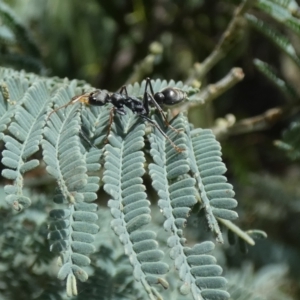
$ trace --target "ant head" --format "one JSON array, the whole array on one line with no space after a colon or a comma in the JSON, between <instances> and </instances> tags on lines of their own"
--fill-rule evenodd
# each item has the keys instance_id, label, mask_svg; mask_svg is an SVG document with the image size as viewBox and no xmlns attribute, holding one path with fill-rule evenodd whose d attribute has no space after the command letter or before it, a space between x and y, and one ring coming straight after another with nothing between
<instances>
[{"instance_id":1,"label":"ant head","mask_svg":"<svg viewBox=\"0 0 300 300\"><path fill-rule=\"evenodd\" d=\"M97 90L95 91L90 93L89 96L89 104L100 106L105 105L107 102L108 104L109 95L108 91L104 90Z\"/></svg>"}]
</instances>

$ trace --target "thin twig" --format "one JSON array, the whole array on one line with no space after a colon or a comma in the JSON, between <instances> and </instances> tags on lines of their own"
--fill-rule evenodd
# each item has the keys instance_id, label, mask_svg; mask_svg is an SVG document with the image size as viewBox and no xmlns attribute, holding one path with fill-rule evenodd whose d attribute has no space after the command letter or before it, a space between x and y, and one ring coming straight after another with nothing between
<instances>
[{"instance_id":1,"label":"thin twig","mask_svg":"<svg viewBox=\"0 0 300 300\"><path fill-rule=\"evenodd\" d=\"M255 244L255 242L251 236L246 232L242 230L236 225L229 220L226 220L221 218L217 218L219 222L223 224L225 226L230 230L235 233L238 237L242 239L247 243L252 246L256 245Z\"/></svg>"},{"instance_id":2,"label":"thin twig","mask_svg":"<svg viewBox=\"0 0 300 300\"><path fill-rule=\"evenodd\" d=\"M287 105L285 106L272 108L268 110L262 114L249 118L244 119L233 124L233 123L228 122L228 127L224 126L221 129L219 125L212 129L219 140L230 135L238 135L246 133L265 130L271 127L276 123L281 120L286 118L300 111L300 107L298 106L296 107L292 105Z\"/></svg>"},{"instance_id":3,"label":"thin twig","mask_svg":"<svg viewBox=\"0 0 300 300\"><path fill-rule=\"evenodd\" d=\"M244 74L242 69L240 68L232 68L228 74L223 78L219 81L213 84L208 85L207 87L202 90L197 94L192 97L199 100L192 101L194 100L192 100L188 101L184 104L180 106L180 110L183 111L190 109L190 108L198 105L207 103L213 100L218 97L229 89L231 88L239 82L244 78Z\"/></svg>"},{"instance_id":4,"label":"thin twig","mask_svg":"<svg viewBox=\"0 0 300 300\"><path fill-rule=\"evenodd\" d=\"M213 84L210 84L199 93L199 98L205 103L206 103L213 100L218 97L232 87L242 80L243 80L244 76L243 70L240 68L232 68L228 74L223 78L219 81Z\"/></svg>"},{"instance_id":5,"label":"thin twig","mask_svg":"<svg viewBox=\"0 0 300 300\"><path fill-rule=\"evenodd\" d=\"M228 128L228 134L232 135L236 135L251 132L264 130L269 128L281 119L286 113L285 109L282 107L276 107L268 110L262 114L249 118L244 119L235 123L232 127Z\"/></svg>"},{"instance_id":6,"label":"thin twig","mask_svg":"<svg viewBox=\"0 0 300 300\"><path fill-rule=\"evenodd\" d=\"M189 77L186 82L186 84L190 85L197 81L201 82L204 76L223 58L236 43L236 41L240 38L241 34L241 28L243 28L244 20L243 16L247 11L253 4L255 0L246 0L238 6L231 21L222 36L219 42L215 48L209 56L201 63L196 63L193 68Z\"/></svg>"},{"instance_id":7,"label":"thin twig","mask_svg":"<svg viewBox=\"0 0 300 300\"><path fill-rule=\"evenodd\" d=\"M154 66L161 56L163 51L163 47L160 43L156 42L153 42L149 47L149 54L141 61L135 65L133 73L131 74L129 78L126 82L126 85L131 84L137 82L139 82L152 72Z\"/></svg>"}]
</instances>

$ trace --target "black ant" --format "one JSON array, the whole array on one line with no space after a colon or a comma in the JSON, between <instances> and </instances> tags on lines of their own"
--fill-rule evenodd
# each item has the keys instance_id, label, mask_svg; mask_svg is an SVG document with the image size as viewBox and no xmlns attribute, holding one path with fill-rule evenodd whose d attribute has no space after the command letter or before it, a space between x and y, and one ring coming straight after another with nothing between
<instances>
[{"instance_id":1,"label":"black ant","mask_svg":"<svg viewBox=\"0 0 300 300\"><path fill-rule=\"evenodd\" d=\"M171 139L166 135L156 122L149 118L150 109L149 107L149 103L155 106L160 113L168 127L177 132L180 132L170 125L160 105L174 105L184 100L188 96L185 92L179 89L168 87L159 92L154 93L150 78L147 78L143 97L143 101L134 96L129 96L127 92L126 85L122 87L119 93L111 93L106 90L96 90L92 92L73 97L70 102L52 111L48 117L49 118L51 114L62 108L74 103L78 102L96 106L102 106L108 103L112 103L113 107L110 113L110 121L108 133L109 134L113 120L114 112L115 112L121 115L126 115L125 107L129 108L132 112L137 114L140 117L145 120L158 129L163 136L168 140L177 152L185 151L173 143ZM148 85L150 89L150 93L147 91Z\"/></svg>"}]
</instances>

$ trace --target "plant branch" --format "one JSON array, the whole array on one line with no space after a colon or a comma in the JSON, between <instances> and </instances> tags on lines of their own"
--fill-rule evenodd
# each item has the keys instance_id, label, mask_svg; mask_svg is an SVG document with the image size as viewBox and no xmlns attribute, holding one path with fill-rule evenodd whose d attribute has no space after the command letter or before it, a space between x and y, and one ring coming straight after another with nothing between
<instances>
[{"instance_id":1,"label":"plant branch","mask_svg":"<svg viewBox=\"0 0 300 300\"><path fill-rule=\"evenodd\" d=\"M196 101L190 100L180 107L180 110L183 111L190 109L190 108L198 105L207 103L213 100L218 97L229 89L231 88L239 82L244 78L244 74L242 69L240 68L232 68L228 74L218 82L209 85L199 92L197 95L196 95L192 97L198 100Z\"/></svg>"},{"instance_id":2,"label":"plant branch","mask_svg":"<svg viewBox=\"0 0 300 300\"><path fill-rule=\"evenodd\" d=\"M237 8L232 19L215 48L209 56L201 63L196 63L193 68L189 77L186 82L186 84L190 85L197 81L201 82L203 78L220 60L224 58L229 51L234 46L241 36L244 23L244 18L243 16L254 3L254 0L244 0Z\"/></svg>"},{"instance_id":3,"label":"plant branch","mask_svg":"<svg viewBox=\"0 0 300 300\"><path fill-rule=\"evenodd\" d=\"M206 103L215 99L242 80L243 80L244 76L243 70L240 68L232 68L228 74L223 78L219 81L213 84L210 84L199 93L199 98L203 99L203 102Z\"/></svg>"},{"instance_id":4,"label":"plant branch","mask_svg":"<svg viewBox=\"0 0 300 300\"><path fill-rule=\"evenodd\" d=\"M252 132L265 130L269 128L279 121L296 113L300 111L300 106L287 105L285 106L272 108L268 110L262 114L249 118L244 119L235 123L231 122L219 122L219 125L212 129L218 139L220 139L230 135L237 135Z\"/></svg>"},{"instance_id":5,"label":"plant branch","mask_svg":"<svg viewBox=\"0 0 300 300\"><path fill-rule=\"evenodd\" d=\"M256 245L255 244L255 242L251 236L246 232L240 229L239 227L229 220L226 220L221 218L217 218L219 222L223 224L226 227L237 235L237 236L243 240L248 244L252 246Z\"/></svg>"},{"instance_id":6,"label":"plant branch","mask_svg":"<svg viewBox=\"0 0 300 300\"><path fill-rule=\"evenodd\" d=\"M260 115L255 116L253 117L244 119L235 123L232 127L228 128L228 133L231 135L235 135L256 131L260 131L269 128L281 119L286 113L284 108L282 107L277 107L269 109L267 111Z\"/></svg>"},{"instance_id":7,"label":"plant branch","mask_svg":"<svg viewBox=\"0 0 300 300\"><path fill-rule=\"evenodd\" d=\"M127 81L126 80L126 85L135 83L136 82L142 81L142 79L151 73L155 64L159 60L161 56L163 51L163 47L160 43L156 42L154 42L150 44L149 49L149 53L147 56L134 66L134 70Z\"/></svg>"}]
</instances>

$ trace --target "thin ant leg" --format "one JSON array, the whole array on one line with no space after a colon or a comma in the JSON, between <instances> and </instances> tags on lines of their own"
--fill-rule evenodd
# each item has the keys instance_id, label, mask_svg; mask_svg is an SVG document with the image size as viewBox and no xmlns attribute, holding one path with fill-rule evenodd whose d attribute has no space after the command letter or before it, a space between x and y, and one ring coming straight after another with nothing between
<instances>
[{"instance_id":1,"label":"thin ant leg","mask_svg":"<svg viewBox=\"0 0 300 300\"><path fill-rule=\"evenodd\" d=\"M108 130L106 137L105 144L108 143L108 137L111 131L112 123L113 123L114 113L116 108L114 106L110 111L109 125ZM119 93L121 94L124 93L128 99L128 95L126 86L124 86L126 85L122 86Z\"/></svg>"},{"instance_id":2,"label":"thin ant leg","mask_svg":"<svg viewBox=\"0 0 300 300\"><path fill-rule=\"evenodd\" d=\"M179 147L166 135L156 122L151 119L148 117L144 115L138 115L142 118L146 120L153 126L158 129L161 134L165 137L176 151L180 153L186 150L184 149Z\"/></svg>"},{"instance_id":3,"label":"thin ant leg","mask_svg":"<svg viewBox=\"0 0 300 300\"><path fill-rule=\"evenodd\" d=\"M48 116L46 121L48 121L52 114L56 112L62 108L66 107L79 101L80 102L86 104L90 103L88 101L88 97L89 93L88 93L81 95L72 97L72 98L69 102L64 105L53 110ZM83 101L82 99L83 97Z\"/></svg>"},{"instance_id":4,"label":"thin ant leg","mask_svg":"<svg viewBox=\"0 0 300 300\"><path fill-rule=\"evenodd\" d=\"M182 129L179 129L179 130L173 127L168 121L163 111L160 106L156 101L152 95L148 93L146 93L146 99L147 98L148 98L147 96L149 96L151 100L151 101L155 106L163 118L165 122L166 126L170 128L178 134L178 133L182 132Z\"/></svg>"},{"instance_id":5,"label":"thin ant leg","mask_svg":"<svg viewBox=\"0 0 300 300\"><path fill-rule=\"evenodd\" d=\"M154 95L154 94L150 78L149 77L146 79L146 83L144 93L143 99L144 105L147 115L149 115L149 103L148 94L150 97L150 95L147 91L148 86L149 86L151 94ZM158 109L157 105L156 108ZM156 104L158 105L157 102Z\"/></svg>"},{"instance_id":6,"label":"thin ant leg","mask_svg":"<svg viewBox=\"0 0 300 300\"><path fill-rule=\"evenodd\" d=\"M124 92L125 95L128 99L128 94L126 86L124 86L126 85L122 86L119 93L122 94Z\"/></svg>"},{"instance_id":7,"label":"thin ant leg","mask_svg":"<svg viewBox=\"0 0 300 300\"><path fill-rule=\"evenodd\" d=\"M97 149L97 147L93 144L91 142L88 138L87 136L82 129L80 129L80 133L82 138L87 142L89 146Z\"/></svg>"},{"instance_id":8,"label":"thin ant leg","mask_svg":"<svg viewBox=\"0 0 300 300\"><path fill-rule=\"evenodd\" d=\"M151 94L154 95L154 91L151 83L151 79L148 77L146 78L145 93L147 91L147 87L149 86Z\"/></svg>"},{"instance_id":9,"label":"thin ant leg","mask_svg":"<svg viewBox=\"0 0 300 300\"><path fill-rule=\"evenodd\" d=\"M111 131L112 124L113 122L115 107L113 107L113 109L112 107L110 111L109 124L108 129L105 141L105 144L109 143L108 142L108 137Z\"/></svg>"},{"instance_id":10,"label":"thin ant leg","mask_svg":"<svg viewBox=\"0 0 300 300\"><path fill-rule=\"evenodd\" d=\"M147 113L149 113L149 103L148 96L153 104L154 104L156 108L159 112L163 118L165 123L167 127L169 127L174 131L178 133L182 131L175 128L171 125L170 124L165 115L161 107L156 101L154 98L154 93L150 78L149 77L146 79L146 83L144 95L144 101L146 110L148 110ZM147 87L149 86L151 94L147 92Z\"/></svg>"}]
</instances>

